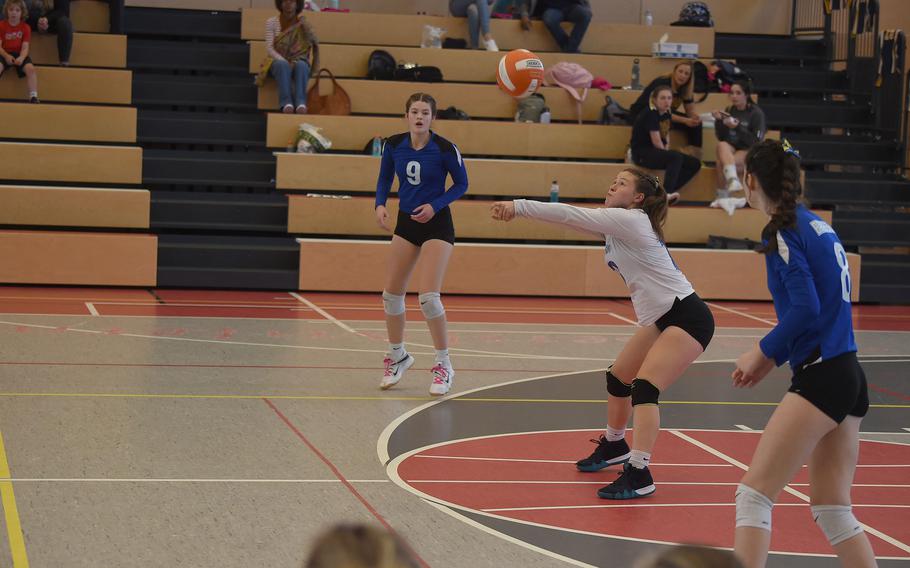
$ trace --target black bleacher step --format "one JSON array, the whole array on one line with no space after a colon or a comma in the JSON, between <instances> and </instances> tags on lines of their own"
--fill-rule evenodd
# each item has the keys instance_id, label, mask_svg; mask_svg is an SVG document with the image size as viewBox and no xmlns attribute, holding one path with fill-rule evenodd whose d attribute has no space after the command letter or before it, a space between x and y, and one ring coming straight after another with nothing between
<instances>
[{"instance_id":1,"label":"black bleacher step","mask_svg":"<svg viewBox=\"0 0 910 568\"><path fill-rule=\"evenodd\" d=\"M173 41L149 39L129 38L127 52L127 67L133 70L187 70L225 72L230 72L248 76L249 45L238 43L185 41Z\"/></svg>"},{"instance_id":2,"label":"black bleacher step","mask_svg":"<svg viewBox=\"0 0 910 568\"><path fill-rule=\"evenodd\" d=\"M145 149L143 153L143 182L151 184L184 184L205 183L209 185L242 186L254 186L269 185L275 174L275 157L267 152L200 152L175 150Z\"/></svg>"},{"instance_id":3,"label":"black bleacher step","mask_svg":"<svg viewBox=\"0 0 910 568\"><path fill-rule=\"evenodd\" d=\"M806 182L809 198L813 205L879 205L902 206L910 205L910 182L897 176L879 175L854 175L842 173L807 172Z\"/></svg>"},{"instance_id":4,"label":"black bleacher step","mask_svg":"<svg viewBox=\"0 0 910 568\"><path fill-rule=\"evenodd\" d=\"M830 71L825 69L805 68L763 64L745 64L741 67L748 73L757 92L778 91L807 92L835 92L846 91L849 86L847 75L841 71Z\"/></svg>"},{"instance_id":5,"label":"black bleacher step","mask_svg":"<svg viewBox=\"0 0 910 568\"><path fill-rule=\"evenodd\" d=\"M715 34L715 54L716 58L743 60L767 60L819 62L824 61L827 56L826 46L823 40L811 39L796 39L784 36L767 36L736 34Z\"/></svg>"},{"instance_id":6,"label":"black bleacher step","mask_svg":"<svg viewBox=\"0 0 910 568\"><path fill-rule=\"evenodd\" d=\"M910 255L902 254L868 254L862 254L861 271L863 285L868 281L884 283L890 281L910 287Z\"/></svg>"},{"instance_id":7,"label":"black bleacher step","mask_svg":"<svg viewBox=\"0 0 910 568\"><path fill-rule=\"evenodd\" d=\"M864 277L860 290L860 301L864 303L892 304L898 304L903 305L910 304L910 285L906 284L887 282L880 283L872 282L867 282Z\"/></svg>"},{"instance_id":8,"label":"black bleacher step","mask_svg":"<svg viewBox=\"0 0 910 568\"><path fill-rule=\"evenodd\" d=\"M299 286L299 272L295 270L273 270L251 269L173 267L159 265L157 269L157 288L164 288L250 289L259 290L296 290Z\"/></svg>"},{"instance_id":9,"label":"black bleacher step","mask_svg":"<svg viewBox=\"0 0 910 568\"><path fill-rule=\"evenodd\" d=\"M257 106L257 89L249 75L243 76L199 76L145 73L138 72L133 74L133 104L139 106L157 105L162 106L185 106L241 109L255 111Z\"/></svg>"},{"instance_id":10,"label":"black bleacher step","mask_svg":"<svg viewBox=\"0 0 910 568\"><path fill-rule=\"evenodd\" d=\"M899 146L894 142L873 140L867 137L852 136L819 135L803 134L788 134L787 137L800 152L803 164L835 163L872 165L884 167L898 167L901 160Z\"/></svg>"},{"instance_id":11,"label":"black bleacher step","mask_svg":"<svg viewBox=\"0 0 910 568\"><path fill-rule=\"evenodd\" d=\"M857 209L839 208L834 211L833 225L840 238L848 246L894 247L910 245L910 214L898 211L866 209Z\"/></svg>"},{"instance_id":12,"label":"black bleacher step","mask_svg":"<svg viewBox=\"0 0 910 568\"><path fill-rule=\"evenodd\" d=\"M828 127L835 128L858 127L868 127L872 119L871 109L868 105L840 103L817 101L813 102L807 101L792 102L779 99L762 100L758 102L766 117L767 124L771 128L806 127Z\"/></svg>"},{"instance_id":13,"label":"black bleacher step","mask_svg":"<svg viewBox=\"0 0 910 568\"><path fill-rule=\"evenodd\" d=\"M294 238L289 237L229 236L193 235L181 234L161 234L158 240L158 262L160 266L199 268L221 268L251 270L287 270L296 269L299 261L299 246Z\"/></svg>"},{"instance_id":14,"label":"black bleacher step","mask_svg":"<svg viewBox=\"0 0 910 568\"><path fill-rule=\"evenodd\" d=\"M193 10L129 7L125 12L125 32L130 36L188 37L239 39L241 28L241 13Z\"/></svg>"},{"instance_id":15,"label":"black bleacher step","mask_svg":"<svg viewBox=\"0 0 910 568\"><path fill-rule=\"evenodd\" d=\"M137 134L139 142L214 145L237 145L265 148L266 132L266 120L263 114L254 114L218 112L184 112L161 110L141 109L138 114Z\"/></svg>"},{"instance_id":16,"label":"black bleacher step","mask_svg":"<svg viewBox=\"0 0 910 568\"><path fill-rule=\"evenodd\" d=\"M172 230L176 229L241 232L269 232L287 234L288 201L285 195L277 194L260 194L248 195L187 192L153 192L151 198L150 226L154 230L161 229Z\"/></svg>"}]
</instances>

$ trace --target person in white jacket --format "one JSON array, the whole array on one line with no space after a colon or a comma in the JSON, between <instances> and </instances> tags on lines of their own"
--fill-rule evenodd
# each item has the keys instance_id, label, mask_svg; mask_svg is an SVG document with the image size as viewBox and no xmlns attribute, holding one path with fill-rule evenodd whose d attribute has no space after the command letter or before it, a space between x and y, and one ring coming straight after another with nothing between
<instances>
[{"instance_id":1,"label":"person in white jacket","mask_svg":"<svg viewBox=\"0 0 910 568\"><path fill-rule=\"evenodd\" d=\"M495 220L509 221L516 217L525 217L568 226L580 231L604 236L605 242L605 263L622 277L629 288L639 327L606 373L608 396L608 427L590 456L575 463L579 471L592 472L617 464L623 464L623 471L617 480L599 490L597 495L606 499L629 499L651 495L656 489L648 466L660 426L658 396L674 383L697 357L706 349L714 333L714 319L708 307L698 296L673 260L664 242L662 229L667 213L667 194L658 179L633 167L619 173L607 193L604 208L583 208L560 203L544 203L520 199L492 204L492 215ZM634 435L631 450L624 437L630 414L633 418Z\"/></svg>"}]
</instances>

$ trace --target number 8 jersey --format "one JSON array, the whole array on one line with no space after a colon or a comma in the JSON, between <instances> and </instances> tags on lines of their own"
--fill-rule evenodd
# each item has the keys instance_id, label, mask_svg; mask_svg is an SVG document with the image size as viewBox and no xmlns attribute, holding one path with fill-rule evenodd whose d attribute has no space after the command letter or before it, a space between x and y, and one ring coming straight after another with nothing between
<instances>
[{"instance_id":1,"label":"number 8 jersey","mask_svg":"<svg viewBox=\"0 0 910 568\"><path fill-rule=\"evenodd\" d=\"M766 255L768 285L772 295L778 323L774 329L760 341L760 346L763 353L780 365L788 360L793 368L820 357L824 360L857 350L853 333L850 296L851 283L846 253L834 230L825 222L801 204L796 209L796 228L786 228L777 233L778 252Z\"/></svg>"},{"instance_id":2,"label":"number 8 jersey","mask_svg":"<svg viewBox=\"0 0 910 568\"><path fill-rule=\"evenodd\" d=\"M462 196L467 191L468 178L461 154L454 144L431 131L429 143L420 150L413 150L409 133L396 134L386 139L383 147L381 168L377 184L376 206L385 205L396 173L399 180L399 210L410 215L418 206L429 203L436 213ZM451 175L454 184L446 191L445 184L447 175Z\"/></svg>"}]
</instances>

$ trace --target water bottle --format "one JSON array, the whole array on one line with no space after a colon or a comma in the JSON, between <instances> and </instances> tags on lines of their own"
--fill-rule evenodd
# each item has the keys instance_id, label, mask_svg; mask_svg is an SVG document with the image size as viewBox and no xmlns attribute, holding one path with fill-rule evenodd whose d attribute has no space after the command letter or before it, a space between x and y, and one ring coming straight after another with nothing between
<instances>
[{"instance_id":1,"label":"water bottle","mask_svg":"<svg viewBox=\"0 0 910 568\"><path fill-rule=\"evenodd\" d=\"M541 112L540 119L540 123L543 124L547 124L551 123L551 112L548 110Z\"/></svg>"},{"instance_id":2,"label":"water bottle","mask_svg":"<svg viewBox=\"0 0 910 568\"><path fill-rule=\"evenodd\" d=\"M559 186L556 180L554 180L551 185L550 192L550 202L554 203L559 201Z\"/></svg>"},{"instance_id":3,"label":"water bottle","mask_svg":"<svg viewBox=\"0 0 910 568\"><path fill-rule=\"evenodd\" d=\"M653 24L653 16L651 11L650 10L646 10L644 18L646 27L647 26L652 26Z\"/></svg>"},{"instance_id":4,"label":"water bottle","mask_svg":"<svg viewBox=\"0 0 910 568\"><path fill-rule=\"evenodd\" d=\"M640 82L640 70L639 59L635 58L633 61L631 73L631 89L635 90L639 90L643 87Z\"/></svg>"},{"instance_id":5,"label":"water bottle","mask_svg":"<svg viewBox=\"0 0 910 568\"><path fill-rule=\"evenodd\" d=\"M287 144L286 151L290 153L296 152L297 148L296 144L296 140L294 138L290 138L292 139L289 139Z\"/></svg>"},{"instance_id":6,"label":"water bottle","mask_svg":"<svg viewBox=\"0 0 910 568\"><path fill-rule=\"evenodd\" d=\"M381 157L382 153L382 138L378 136L373 138L372 145L372 157Z\"/></svg>"},{"instance_id":7,"label":"water bottle","mask_svg":"<svg viewBox=\"0 0 910 568\"><path fill-rule=\"evenodd\" d=\"M339 0L325 0L324 4L323 5L323 9L329 9L338 10L339 8Z\"/></svg>"}]
</instances>

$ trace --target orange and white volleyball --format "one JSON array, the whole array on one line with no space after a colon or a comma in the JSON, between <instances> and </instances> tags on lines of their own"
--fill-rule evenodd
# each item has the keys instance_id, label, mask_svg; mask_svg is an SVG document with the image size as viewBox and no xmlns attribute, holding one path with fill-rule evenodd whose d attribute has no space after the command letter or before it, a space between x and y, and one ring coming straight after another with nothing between
<instances>
[{"instance_id":1,"label":"orange and white volleyball","mask_svg":"<svg viewBox=\"0 0 910 568\"><path fill-rule=\"evenodd\" d=\"M542 82L544 74L544 66L541 60L533 53L524 49L516 49L504 55L499 62L497 73L497 82L500 88L508 94L519 99L527 97L537 91Z\"/></svg>"}]
</instances>

